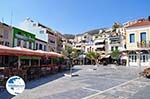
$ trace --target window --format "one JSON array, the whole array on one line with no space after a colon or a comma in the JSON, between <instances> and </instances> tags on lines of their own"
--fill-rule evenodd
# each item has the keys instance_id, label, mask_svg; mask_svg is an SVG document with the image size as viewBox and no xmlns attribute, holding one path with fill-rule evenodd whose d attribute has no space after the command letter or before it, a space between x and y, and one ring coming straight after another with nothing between
<instances>
[{"instance_id":1,"label":"window","mask_svg":"<svg viewBox=\"0 0 150 99\"><path fill-rule=\"evenodd\" d=\"M95 38L98 38L98 36L95 36Z\"/></svg>"},{"instance_id":2,"label":"window","mask_svg":"<svg viewBox=\"0 0 150 99\"><path fill-rule=\"evenodd\" d=\"M142 54L140 58L141 62L148 62L148 54Z\"/></svg>"},{"instance_id":3,"label":"window","mask_svg":"<svg viewBox=\"0 0 150 99\"><path fill-rule=\"evenodd\" d=\"M34 26L36 26L35 22L33 25Z\"/></svg>"},{"instance_id":4,"label":"window","mask_svg":"<svg viewBox=\"0 0 150 99\"><path fill-rule=\"evenodd\" d=\"M42 46L43 48L42 44L39 44L39 49L42 50Z\"/></svg>"},{"instance_id":5,"label":"window","mask_svg":"<svg viewBox=\"0 0 150 99\"><path fill-rule=\"evenodd\" d=\"M39 33L42 34L44 33L44 30L40 30Z\"/></svg>"},{"instance_id":6,"label":"window","mask_svg":"<svg viewBox=\"0 0 150 99\"><path fill-rule=\"evenodd\" d=\"M134 43L135 41L135 34L130 34L130 43Z\"/></svg>"},{"instance_id":7,"label":"window","mask_svg":"<svg viewBox=\"0 0 150 99\"><path fill-rule=\"evenodd\" d=\"M111 47L111 51L113 51L113 47Z\"/></svg>"},{"instance_id":8,"label":"window","mask_svg":"<svg viewBox=\"0 0 150 99\"><path fill-rule=\"evenodd\" d=\"M9 34L7 30L4 30L3 38L6 39L8 39L8 36Z\"/></svg>"},{"instance_id":9,"label":"window","mask_svg":"<svg viewBox=\"0 0 150 99\"><path fill-rule=\"evenodd\" d=\"M27 46L27 42L25 40L23 46L25 49Z\"/></svg>"},{"instance_id":10,"label":"window","mask_svg":"<svg viewBox=\"0 0 150 99\"><path fill-rule=\"evenodd\" d=\"M38 48L38 43L36 43L36 51Z\"/></svg>"},{"instance_id":11,"label":"window","mask_svg":"<svg viewBox=\"0 0 150 99\"><path fill-rule=\"evenodd\" d=\"M19 38L17 41L17 46L21 46L21 40Z\"/></svg>"},{"instance_id":12,"label":"window","mask_svg":"<svg viewBox=\"0 0 150 99\"><path fill-rule=\"evenodd\" d=\"M32 42L29 42L29 49L32 49Z\"/></svg>"},{"instance_id":13,"label":"window","mask_svg":"<svg viewBox=\"0 0 150 99\"><path fill-rule=\"evenodd\" d=\"M9 46L9 42L6 41L5 44L5 46Z\"/></svg>"},{"instance_id":14,"label":"window","mask_svg":"<svg viewBox=\"0 0 150 99\"><path fill-rule=\"evenodd\" d=\"M146 42L146 32L142 32L140 35L141 43L142 41Z\"/></svg>"},{"instance_id":15,"label":"window","mask_svg":"<svg viewBox=\"0 0 150 99\"><path fill-rule=\"evenodd\" d=\"M118 46L117 47L116 45L115 50L118 50Z\"/></svg>"},{"instance_id":16,"label":"window","mask_svg":"<svg viewBox=\"0 0 150 99\"><path fill-rule=\"evenodd\" d=\"M19 35L21 35L21 32L18 32Z\"/></svg>"},{"instance_id":17,"label":"window","mask_svg":"<svg viewBox=\"0 0 150 99\"><path fill-rule=\"evenodd\" d=\"M127 48L125 43L124 48L126 49Z\"/></svg>"},{"instance_id":18,"label":"window","mask_svg":"<svg viewBox=\"0 0 150 99\"><path fill-rule=\"evenodd\" d=\"M129 57L129 62L136 62L137 60L137 55L135 54L130 54Z\"/></svg>"},{"instance_id":19,"label":"window","mask_svg":"<svg viewBox=\"0 0 150 99\"><path fill-rule=\"evenodd\" d=\"M44 45L44 51L46 51L46 45Z\"/></svg>"}]
</instances>

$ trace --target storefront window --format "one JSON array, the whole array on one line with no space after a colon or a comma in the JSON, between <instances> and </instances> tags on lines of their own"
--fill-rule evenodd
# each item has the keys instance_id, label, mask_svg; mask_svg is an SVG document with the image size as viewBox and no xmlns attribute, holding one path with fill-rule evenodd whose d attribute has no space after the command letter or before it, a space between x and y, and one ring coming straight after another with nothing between
<instances>
[{"instance_id":1,"label":"storefront window","mask_svg":"<svg viewBox=\"0 0 150 99\"><path fill-rule=\"evenodd\" d=\"M132 54L130 55L129 56L129 62L136 62L137 60L137 55L133 54Z\"/></svg>"},{"instance_id":2,"label":"storefront window","mask_svg":"<svg viewBox=\"0 0 150 99\"><path fill-rule=\"evenodd\" d=\"M140 60L141 58L141 62L148 62L148 54L142 54Z\"/></svg>"}]
</instances>

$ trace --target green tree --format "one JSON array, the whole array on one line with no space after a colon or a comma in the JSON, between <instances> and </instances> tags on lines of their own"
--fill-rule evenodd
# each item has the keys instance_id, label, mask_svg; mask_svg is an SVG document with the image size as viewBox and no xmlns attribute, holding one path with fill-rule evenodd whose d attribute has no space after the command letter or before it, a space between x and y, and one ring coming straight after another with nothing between
<instances>
[{"instance_id":1,"label":"green tree","mask_svg":"<svg viewBox=\"0 0 150 99\"><path fill-rule=\"evenodd\" d=\"M63 55L67 56L67 57L71 55L72 51L72 47L68 46L65 46L65 49L63 51Z\"/></svg>"},{"instance_id":2,"label":"green tree","mask_svg":"<svg viewBox=\"0 0 150 99\"><path fill-rule=\"evenodd\" d=\"M72 56L75 60L81 53L82 55L82 51L77 49L72 49Z\"/></svg>"},{"instance_id":3,"label":"green tree","mask_svg":"<svg viewBox=\"0 0 150 99\"><path fill-rule=\"evenodd\" d=\"M115 50L111 53L111 57L114 59L119 59L120 52L118 51L120 50Z\"/></svg>"},{"instance_id":4,"label":"green tree","mask_svg":"<svg viewBox=\"0 0 150 99\"><path fill-rule=\"evenodd\" d=\"M95 52L89 52L86 54L87 58L89 58L91 61L91 65L92 63L93 60L96 64L96 62L99 56L99 54Z\"/></svg>"}]
</instances>

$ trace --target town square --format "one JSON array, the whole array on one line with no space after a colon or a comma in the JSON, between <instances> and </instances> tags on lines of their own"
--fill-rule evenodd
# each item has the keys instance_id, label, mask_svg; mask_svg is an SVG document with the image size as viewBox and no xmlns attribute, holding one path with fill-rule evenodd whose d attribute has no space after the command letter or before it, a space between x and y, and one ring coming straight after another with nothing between
<instances>
[{"instance_id":1,"label":"town square","mask_svg":"<svg viewBox=\"0 0 150 99\"><path fill-rule=\"evenodd\" d=\"M150 79L150 15L148 11L150 1L146 0L141 1L131 0L122 1L118 0L114 1L115 0L81 0L83 1L77 0L47 0L43 1L29 0L18 0L10 1L6 0L0 2L0 99L149 99Z\"/></svg>"}]
</instances>

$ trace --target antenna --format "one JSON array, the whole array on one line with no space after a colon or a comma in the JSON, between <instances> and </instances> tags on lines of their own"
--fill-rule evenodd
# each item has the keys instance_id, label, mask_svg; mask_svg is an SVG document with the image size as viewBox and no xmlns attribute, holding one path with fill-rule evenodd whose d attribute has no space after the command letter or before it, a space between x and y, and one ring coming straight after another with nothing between
<instances>
[{"instance_id":1,"label":"antenna","mask_svg":"<svg viewBox=\"0 0 150 99\"><path fill-rule=\"evenodd\" d=\"M13 11L11 9L11 14L10 25L12 28L12 21L13 15Z\"/></svg>"}]
</instances>

